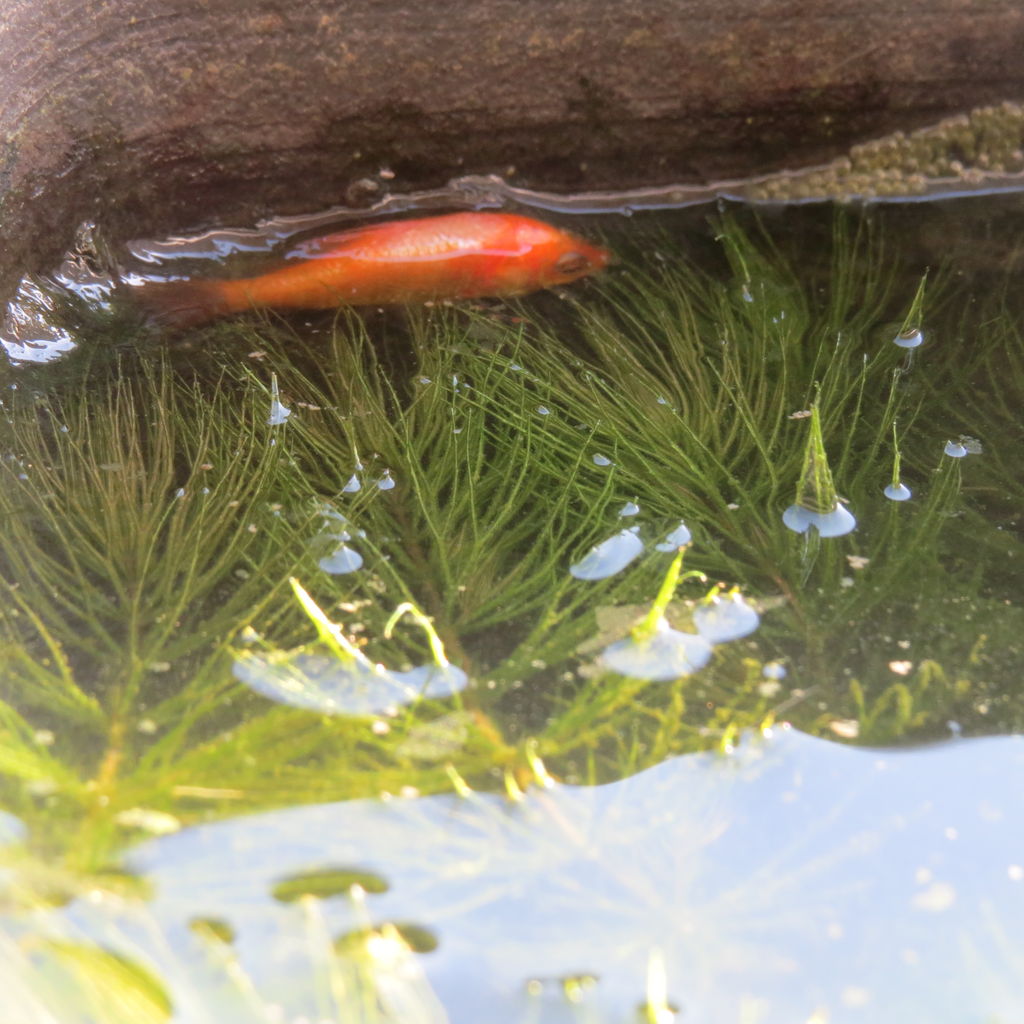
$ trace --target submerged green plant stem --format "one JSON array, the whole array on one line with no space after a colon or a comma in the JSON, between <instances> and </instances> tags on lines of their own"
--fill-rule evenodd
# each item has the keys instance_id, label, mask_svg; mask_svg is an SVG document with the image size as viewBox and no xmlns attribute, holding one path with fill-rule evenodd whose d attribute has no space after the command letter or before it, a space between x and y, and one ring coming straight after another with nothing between
<instances>
[{"instance_id":1,"label":"submerged green plant stem","mask_svg":"<svg viewBox=\"0 0 1024 1024\"><path fill-rule=\"evenodd\" d=\"M7 807L30 823L38 847L63 852L74 870L95 871L138 832L115 822L119 812L148 807L188 821L305 800L343 799L413 786L425 793L450 786L445 762L474 788L526 773L529 740L557 775L609 779L675 752L707 748L764 719L787 695L767 695L759 668L769 657L786 660L796 689L813 680L815 701L788 706L798 725L828 734L831 719L856 717L865 742L938 735L951 717L986 728L975 710L1018 652L1021 617L1005 567L1022 554L1018 536L989 522L984 497L1003 487L1010 508L1021 490L1004 454L961 467L941 458L933 440L935 418L962 408L962 379L1021 382L1024 340L998 304L970 350L923 349L912 373L876 324L946 319L962 308L947 274L900 279L900 260L862 220L835 221L827 293L808 282L762 226L725 218L714 227L724 270L715 275L679 258L632 264L566 303L547 297L512 309L444 310L316 320L315 336L260 316L220 324L204 337L227 369L204 363L188 377L152 356L48 395L5 398L0 496L0 574L7 599L0 613L0 787ZM578 555L621 528L622 501L638 503L646 539L684 518L695 534L686 564L759 598L786 598L744 648L726 649L697 677L654 687L604 676L578 649L598 633L598 615L628 609L607 642L672 612L682 563L646 554L610 580L582 583L567 572ZM473 679L459 723L465 737L433 759L420 757L422 728L453 709L429 703L375 722L282 708L244 690L231 675L233 651L249 627L276 649L307 642L308 620L290 597L289 579L301 578L320 617L322 647L339 658L460 665ZM803 473L806 425L791 418L811 405L817 437L828 436L832 480L813 462L814 493L849 496L868 524L862 533L823 546L809 570L778 518ZM326 502L341 517L366 565L356 573L330 577L317 565ZM913 508L900 509L879 494L898 416L904 467L916 476ZM921 651L907 677L893 684L887 664L900 654L869 640L888 631L895 609L911 609L905 631ZM980 435L1019 430L1007 386L989 403L969 398L970 424ZM390 637L389 610L411 605L431 629ZM286 424L269 425L272 374L293 412ZM960 597L986 622L987 643L960 613ZM1024 719L1011 700L1002 723ZM266 361L250 365L238 354L257 350ZM864 560L864 586L846 556ZM854 686L836 669L849 662ZM396 486L378 488L386 469Z\"/></svg>"}]
</instances>

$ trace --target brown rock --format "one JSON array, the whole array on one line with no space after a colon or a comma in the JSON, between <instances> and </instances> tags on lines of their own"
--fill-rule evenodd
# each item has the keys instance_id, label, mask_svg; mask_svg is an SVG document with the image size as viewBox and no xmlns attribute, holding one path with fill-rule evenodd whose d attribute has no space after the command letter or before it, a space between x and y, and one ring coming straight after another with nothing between
<instances>
[{"instance_id":1,"label":"brown rock","mask_svg":"<svg viewBox=\"0 0 1024 1024\"><path fill-rule=\"evenodd\" d=\"M1017 0L902 0L650 0L633 3L605 0L302 0L0 0L0 267L46 262L65 247L78 221L97 216L112 232L151 233L216 221L244 224L262 213L307 210L344 201L346 190L386 166L395 171L397 189L441 183L455 173L516 170L516 182L542 188L572 189L714 179L824 161L858 140L929 123L948 113L1021 95L1024 75L1024 6Z\"/></svg>"}]
</instances>

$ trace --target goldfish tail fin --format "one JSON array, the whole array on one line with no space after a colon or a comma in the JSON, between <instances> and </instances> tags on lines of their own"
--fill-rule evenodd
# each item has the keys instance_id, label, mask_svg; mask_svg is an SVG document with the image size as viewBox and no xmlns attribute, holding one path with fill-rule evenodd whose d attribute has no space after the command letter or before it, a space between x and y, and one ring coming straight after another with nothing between
<instances>
[{"instance_id":1,"label":"goldfish tail fin","mask_svg":"<svg viewBox=\"0 0 1024 1024\"><path fill-rule=\"evenodd\" d=\"M222 282L214 280L192 280L154 281L132 288L132 296L146 313L149 320L159 326L176 329L202 325L222 315L235 311L229 300Z\"/></svg>"}]
</instances>

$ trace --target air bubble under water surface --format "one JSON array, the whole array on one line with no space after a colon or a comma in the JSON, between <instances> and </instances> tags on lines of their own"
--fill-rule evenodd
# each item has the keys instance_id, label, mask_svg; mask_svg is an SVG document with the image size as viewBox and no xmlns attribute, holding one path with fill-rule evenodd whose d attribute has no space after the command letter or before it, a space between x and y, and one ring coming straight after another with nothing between
<instances>
[{"instance_id":1,"label":"air bubble under water surface","mask_svg":"<svg viewBox=\"0 0 1024 1024\"><path fill-rule=\"evenodd\" d=\"M891 500L899 502L907 501L912 497L912 493L909 488L901 483L889 484L884 489L884 495Z\"/></svg>"},{"instance_id":2,"label":"air bubble under water surface","mask_svg":"<svg viewBox=\"0 0 1024 1024\"><path fill-rule=\"evenodd\" d=\"M343 542L329 555L320 559L318 565L324 572L334 575L342 575L357 571L363 564L363 558L360 553Z\"/></svg>"},{"instance_id":3,"label":"air bubble under water surface","mask_svg":"<svg viewBox=\"0 0 1024 1024\"><path fill-rule=\"evenodd\" d=\"M898 346L904 348L911 349L919 347L924 342L924 336L921 330L916 328L911 328L897 334L893 339L893 343Z\"/></svg>"},{"instance_id":4,"label":"air bubble under water surface","mask_svg":"<svg viewBox=\"0 0 1024 1024\"><path fill-rule=\"evenodd\" d=\"M700 603L693 613L694 625L698 633L711 643L722 643L732 641L753 633L759 626L760 618L757 612L737 593L731 593L723 596L716 595Z\"/></svg>"},{"instance_id":5,"label":"air bubble under water surface","mask_svg":"<svg viewBox=\"0 0 1024 1024\"><path fill-rule=\"evenodd\" d=\"M582 580L601 580L616 574L625 568L643 552L643 543L638 535L639 527L630 527L616 533L596 546L579 562L572 565L569 571L576 578Z\"/></svg>"},{"instance_id":6,"label":"air bubble under water surface","mask_svg":"<svg viewBox=\"0 0 1024 1024\"><path fill-rule=\"evenodd\" d=\"M631 636L610 645L601 653L600 660L605 667L622 675L652 681L670 681L693 673L704 667L711 658L713 650L711 643L701 636L676 630L663 619L659 619L652 634L640 638Z\"/></svg>"},{"instance_id":7,"label":"air bubble under water surface","mask_svg":"<svg viewBox=\"0 0 1024 1024\"><path fill-rule=\"evenodd\" d=\"M664 540L655 545L656 550L663 552L671 552L690 543L692 539L691 531L684 522L680 522L679 525L667 534Z\"/></svg>"},{"instance_id":8,"label":"air bubble under water surface","mask_svg":"<svg viewBox=\"0 0 1024 1024\"><path fill-rule=\"evenodd\" d=\"M272 376L271 385L271 403L269 416L267 421L269 425L275 426L284 424L291 414L291 409L287 407L281 402L277 377L276 374Z\"/></svg>"},{"instance_id":9,"label":"air bubble under water surface","mask_svg":"<svg viewBox=\"0 0 1024 1024\"><path fill-rule=\"evenodd\" d=\"M857 522L853 514L840 502L832 511L823 513L814 511L799 505L793 505L786 509L782 517L784 524L791 530L798 533L806 533L813 528L821 537L826 538L842 536L851 532L856 528Z\"/></svg>"}]
</instances>

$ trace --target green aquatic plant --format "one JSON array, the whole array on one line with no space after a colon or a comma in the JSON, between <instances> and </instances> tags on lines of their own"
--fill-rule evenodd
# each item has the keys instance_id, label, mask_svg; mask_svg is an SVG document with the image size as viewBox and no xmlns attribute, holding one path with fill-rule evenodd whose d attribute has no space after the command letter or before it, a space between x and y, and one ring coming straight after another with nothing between
<instances>
[{"instance_id":1,"label":"green aquatic plant","mask_svg":"<svg viewBox=\"0 0 1024 1024\"><path fill-rule=\"evenodd\" d=\"M743 1020L745 1009L771 1005L774 1019L804 1018L811 1007L843 1008L850 1000L850 953L857 950L873 998L887 1022L903 1017L903 1005L1007 1010L1019 1002L1015 971L1024 932L1012 900L1017 828L1024 797L1015 783L1021 760L1020 744L1008 737L917 751L855 750L781 728L740 740L729 755L710 753L672 758L606 786L566 786L539 768L526 792L486 793L461 785L459 792L384 801L357 800L250 815L147 843L131 859L154 880L155 897L144 907L85 900L47 922L51 933L72 922L103 935L126 957L158 967L177 1010L195 1007L194 1017L247 1022L276 1005L288 1020L439 1022L485 1019L517 1024L555 1014L628 1024L640 1002L704 1008L725 1020ZM1012 896L1001 903L970 898L985 871ZM989 964L981 979L962 958L966 941ZM909 986L901 949L921 954ZM941 864L922 871L943 832ZM842 931L844 941L821 944L821 930ZM650 977L659 958L663 979Z\"/></svg>"},{"instance_id":2,"label":"green aquatic plant","mask_svg":"<svg viewBox=\"0 0 1024 1024\"><path fill-rule=\"evenodd\" d=\"M563 776L611 779L677 752L721 745L778 713L831 736L829 721L854 720L885 741L941 733L950 717L987 729L979 700L1016 722L1018 710L991 703L1012 653L1019 611L985 592L1020 546L1013 534L987 526L988 502L1011 467L999 445L965 468L939 456L933 420L957 410L948 431L1013 432L1011 400L963 407L961 378L998 379L996 351L1021 370L1021 336L997 303L969 354L929 343L908 365L891 326L928 324L929 339L956 309L958 331L975 330L950 273L902 267L896 243L870 221L841 215L828 228L828 274L804 276L797 249L761 223L725 215L702 244L714 257L695 265L657 235L629 265L577 298L542 297L530 305L315 317L308 328L255 313L197 334L188 374L180 351L100 362L76 385L18 389L3 399L0 571L7 600L0 612L0 786L6 807L29 823L38 848L68 852L70 868L92 875L127 841L211 815L414 788L425 793L449 788L453 772L471 783L520 778L534 748ZM656 683L619 673L596 655L627 637L666 575L681 520L693 534L687 564L766 610L758 633L715 648L704 669ZM387 665L391 676L450 666L467 688L400 707L331 708L311 697L291 654L311 644L309 607L345 631L322 633L314 668L337 675L347 665ZM813 563L779 519L801 477L832 496L822 471L821 437L828 437L828 464L863 528L820 549ZM888 664L936 662L953 685L908 686L911 713L871 710L907 705ZM903 508L880 495L898 416L903 464L917 499ZM658 615L676 632L694 631L701 597L685 588ZM631 537L629 559L578 578L570 571L615 537ZM275 664L277 698L250 692L238 672L245 659ZM390 611L412 605L430 630L399 628ZM761 673L776 658L791 671L785 686ZM299 708L282 705L280 686L311 698ZM289 578L302 578L308 612L293 598ZM980 617L991 642L977 649ZM955 619L961 597L974 618Z\"/></svg>"},{"instance_id":3,"label":"green aquatic plant","mask_svg":"<svg viewBox=\"0 0 1024 1024\"><path fill-rule=\"evenodd\" d=\"M856 519L840 501L834 484L822 435L818 405L813 405L810 411L810 430L806 445L803 465L797 487L795 503L786 509L782 518L787 527L797 533L814 533L821 537L837 537L851 532L856 526Z\"/></svg>"},{"instance_id":4,"label":"green aquatic plant","mask_svg":"<svg viewBox=\"0 0 1024 1024\"><path fill-rule=\"evenodd\" d=\"M114 357L80 354L84 377L44 385L39 373L4 394L0 430L0 794L4 808L28 826L27 846L2 851L11 914L62 903L86 888L104 900L139 899L145 883L111 867L138 840L244 812L389 794L501 791L517 800L552 777L581 783L617 780L684 752L735 748L741 734L784 716L809 733L876 744L1024 727L1024 706L1012 690L1021 653L1018 447L1024 344L1012 290L975 303L947 265L923 268L871 218L845 214L814 230L826 269L769 223L727 214L683 250L655 232L618 271L581 293L503 305L279 320L259 313L218 324L164 352L125 317ZM318 945L322 1017L351 1004L375 1023L378 968L352 962L353 949L426 941L409 921L364 921ZM76 935L49 936L44 973L77 987L80 969L125 992L137 1020L160 1020L167 1007L143 968L81 951ZM780 521L797 487L805 504L856 508L860 529L809 551ZM231 963L230 927L197 918L210 954L237 984L231 998L264 1021ZM638 670L638 655L679 634L697 637L704 661ZM979 436L984 455L959 461L941 456L944 438ZM914 486L912 503L885 500L899 421L897 473ZM910 357L892 339L914 328L928 341ZM375 699L358 707L338 699L339 679ZM292 899L320 930L312 890ZM403 684L403 699L377 700L379 682ZM654 1012L666 1002L655 983L647 999Z\"/></svg>"}]
</instances>

